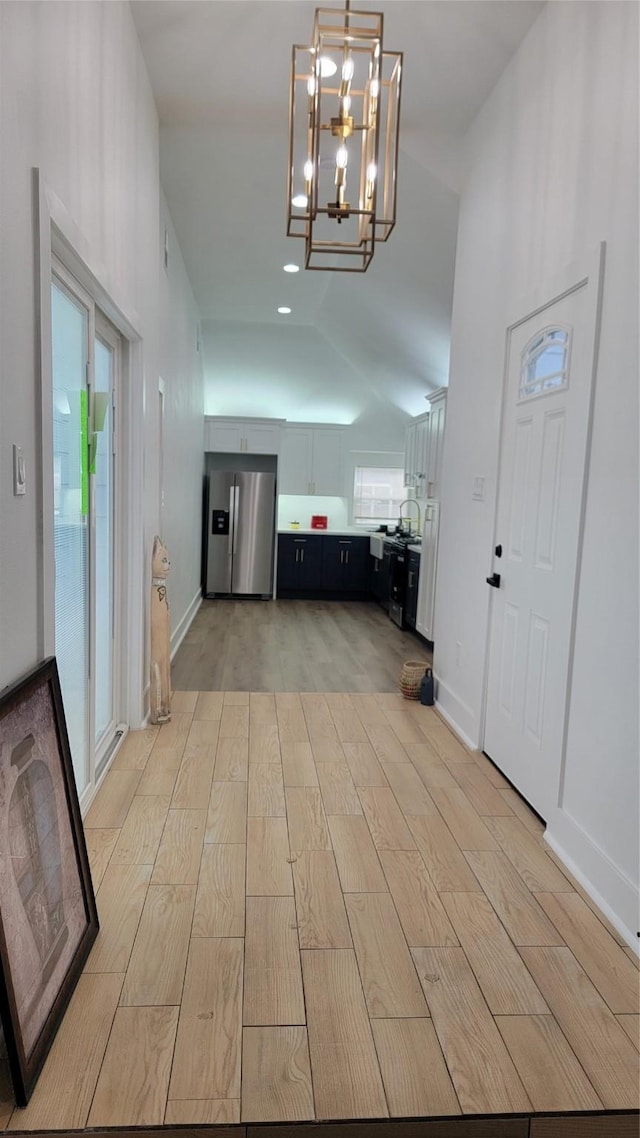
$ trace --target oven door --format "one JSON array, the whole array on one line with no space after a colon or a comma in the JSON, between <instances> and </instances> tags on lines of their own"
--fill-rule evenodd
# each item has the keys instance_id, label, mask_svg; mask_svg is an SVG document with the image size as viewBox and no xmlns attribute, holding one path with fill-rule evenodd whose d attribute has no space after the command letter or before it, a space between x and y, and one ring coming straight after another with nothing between
<instances>
[{"instance_id":1,"label":"oven door","mask_svg":"<svg viewBox=\"0 0 640 1138\"><path fill-rule=\"evenodd\" d=\"M406 551L392 550L390 564L390 597L389 616L399 627L403 628L403 621L406 581Z\"/></svg>"}]
</instances>

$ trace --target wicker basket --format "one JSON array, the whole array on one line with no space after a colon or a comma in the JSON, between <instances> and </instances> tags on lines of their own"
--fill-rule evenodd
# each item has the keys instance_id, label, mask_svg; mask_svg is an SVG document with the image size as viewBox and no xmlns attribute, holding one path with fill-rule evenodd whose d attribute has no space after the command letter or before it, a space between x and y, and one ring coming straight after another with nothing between
<instances>
[{"instance_id":1,"label":"wicker basket","mask_svg":"<svg viewBox=\"0 0 640 1138\"><path fill-rule=\"evenodd\" d=\"M424 675L426 669L429 665L427 661L421 661L411 660L404 663L400 676L400 689L405 699L419 699L421 681Z\"/></svg>"}]
</instances>

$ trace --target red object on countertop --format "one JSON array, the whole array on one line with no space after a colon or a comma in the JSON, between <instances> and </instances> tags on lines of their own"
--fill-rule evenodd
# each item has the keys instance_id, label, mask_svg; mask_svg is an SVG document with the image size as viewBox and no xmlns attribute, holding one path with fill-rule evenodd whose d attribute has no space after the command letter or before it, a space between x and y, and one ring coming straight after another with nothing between
<instances>
[{"instance_id":1,"label":"red object on countertop","mask_svg":"<svg viewBox=\"0 0 640 1138\"><path fill-rule=\"evenodd\" d=\"M311 528L313 529L326 530L328 526L328 515L312 515L311 520Z\"/></svg>"}]
</instances>

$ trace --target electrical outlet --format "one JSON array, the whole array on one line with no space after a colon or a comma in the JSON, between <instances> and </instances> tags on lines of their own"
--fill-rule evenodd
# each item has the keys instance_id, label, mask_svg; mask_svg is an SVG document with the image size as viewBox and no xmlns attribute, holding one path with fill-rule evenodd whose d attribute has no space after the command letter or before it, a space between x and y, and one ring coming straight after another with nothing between
<instances>
[{"instance_id":1,"label":"electrical outlet","mask_svg":"<svg viewBox=\"0 0 640 1138\"><path fill-rule=\"evenodd\" d=\"M485 476L475 475L473 476L472 491L472 499L478 501L484 501L485 497Z\"/></svg>"}]
</instances>

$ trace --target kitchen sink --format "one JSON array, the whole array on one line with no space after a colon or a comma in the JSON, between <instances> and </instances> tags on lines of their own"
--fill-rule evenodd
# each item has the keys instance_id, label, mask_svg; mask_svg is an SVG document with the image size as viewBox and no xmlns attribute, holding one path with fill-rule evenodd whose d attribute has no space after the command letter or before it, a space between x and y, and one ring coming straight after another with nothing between
<instances>
[{"instance_id":1,"label":"kitchen sink","mask_svg":"<svg viewBox=\"0 0 640 1138\"><path fill-rule=\"evenodd\" d=\"M379 534L374 534L370 535L370 554L377 559L383 559L383 553L384 533Z\"/></svg>"}]
</instances>

